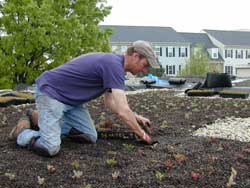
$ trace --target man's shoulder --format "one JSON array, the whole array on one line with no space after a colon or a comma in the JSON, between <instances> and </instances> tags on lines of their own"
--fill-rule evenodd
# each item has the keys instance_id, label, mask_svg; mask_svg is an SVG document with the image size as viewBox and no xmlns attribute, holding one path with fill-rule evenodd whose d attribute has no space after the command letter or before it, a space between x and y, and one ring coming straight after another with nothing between
<instances>
[{"instance_id":1,"label":"man's shoulder","mask_svg":"<svg viewBox=\"0 0 250 188\"><path fill-rule=\"evenodd\" d=\"M100 53L96 54L96 55L100 54L99 55L100 58L109 62L119 62L123 61L124 56L119 54L109 53Z\"/></svg>"},{"instance_id":2,"label":"man's shoulder","mask_svg":"<svg viewBox=\"0 0 250 188\"><path fill-rule=\"evenodd\" d=\"M122 55L120 55L112 53L99 53L99 55L97 54L95 54L97 59L96 60L101 63L99 64L102 66L114 66L121 67L119 66L123 67L124 61L124 56Z\"/></svg>"}]
</instances>

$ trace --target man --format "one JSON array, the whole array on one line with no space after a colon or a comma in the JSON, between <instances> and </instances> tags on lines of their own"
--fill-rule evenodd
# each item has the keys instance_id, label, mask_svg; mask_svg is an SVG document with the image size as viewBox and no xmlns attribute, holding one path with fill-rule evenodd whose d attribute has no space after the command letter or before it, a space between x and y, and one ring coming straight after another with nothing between
<instances>
[{"instance_id":1,"label":"man","mask_svg":"<svg viewBox=\"0 0 250 188\"><path fill-rule=\"evenodd\" d=\"M80 56L54 69L44 72L41 76L36 79L36 107L38 111L38 121L39 131L32 130L30 121L26 118L20 119L16 127L14 127L10 134L10 139L16 139L18 146L27 147L41 155L50 156L54 156L60 151L61 135L66 136L91 143L95 143L97 139L97 133L95 127L85 104L91 100L97 98L104 93L104 104L108 107L122 119L131 129L138 136L147 143L151 143L151 137L140 127L139 123L144 125L152 123L148 119L133 113L128 104L124 89L125 85L124 80L125 72L129 72L136 74L141 72L146 73L150 67L159 68L153 49L149 43L145 41L136 41L128 48L125 55L120 55L109 53L93 53Z\"/></svg>"}]
</instances>

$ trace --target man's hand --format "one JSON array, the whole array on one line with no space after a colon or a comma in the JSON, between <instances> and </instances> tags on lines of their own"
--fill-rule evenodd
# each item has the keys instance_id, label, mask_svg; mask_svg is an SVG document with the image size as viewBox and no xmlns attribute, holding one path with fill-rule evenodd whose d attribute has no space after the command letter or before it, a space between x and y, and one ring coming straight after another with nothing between
<instances>
[{"instance_id":1,"label":"man's hand","mask_svg":"<svg viewBox=\"0 0 250 188\"><path fill-rule=\"evenodd\" d=\"M135 115L136 119L138 123L141 127L147 134L151 134L151 124L150 120L140 115L136 114Z\"/></svg>"},{"instance_id":2,"label":"man's hand","mask_svg":"<svg viewBox=\"0 0 250 188\"><path fill-rule=\"evenodd\" d=\"M124 91L119 89L112 89L112 92L106 92L105 94L104 101L106 106L110 108L113 112L117 113L120 118L130 127L133 132L137 135L144 141L150 145L152 141L149 135L151 131L150 131L149 127L152 123L148 119L138 115L135 115L131 109L130 108L128 104L126 95Z\"/></svg>"},{"instance_id":3,"label":"man's hand","mask_svg":"<svg viewBox=\"0 0 250 188\"><path fill-rule=\"evenodd\" d=\"M144 132L142 140L146 142L147 144L151 144L152 143L152 139L151 138L148 134Z\"/></svg>"}]
</instances>

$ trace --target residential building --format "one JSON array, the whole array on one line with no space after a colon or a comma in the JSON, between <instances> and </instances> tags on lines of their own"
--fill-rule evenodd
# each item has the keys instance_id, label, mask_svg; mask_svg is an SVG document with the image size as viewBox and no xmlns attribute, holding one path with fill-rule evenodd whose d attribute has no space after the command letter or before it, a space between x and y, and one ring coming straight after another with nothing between
<instances>
[{"instance_id":1,"label":"residential building","mask_svg":"<svg viewBox=\"0 0 250 188\"><path fill-rule=\"evenodd\" d=\"M137 40L145 40L151 42L155 50L155 52L162 67L164 68L167 75L175 76L181 69L185 65L188 58L190 54L190 42L188 42L178 33L174 29L170 27L162 27L140 26L125 26L109 25L107 26L100 26L105 29L108 28L112 28L114 33L111 35L110 40L113 53L114 52L120 53L124 53L127 47L133 42Z\"/></svg>"},{"instance_id":2,"label":"residential building","mask_svg":"<svg viewBox=\"0 0 250 188\"><path fill-rule=\"evenodd\" d=\"M151 42L154 48L160 64L165 70L165 74L169 76L176 76L181 69L185 66L190 56L191 49L195 48L196 44L201 44L204 46L209 58L211 67L216 71L224 72L241 77L250 77L250 32L242 31L229 31L209 30L205 30L201 33L194 33L176 32L173 28L169 27L139 26L101 25L103 29L111 28L114 31L110 38L111 47L113 52L120 53L124 53L129 45L136 40L145 40Z\"/></svg>"},{"instance_id":3,"label":"residential building","mask_svg":"<svg viewBox=\"0 0 250 188\"><path fill-rule=\"evenodd\" d=\"M219 52L219 48L213 44L206 33L190 33L180 32L180 33L185 40L191 43L191 49L195 50L196 46L199 44L201 44L204 48L206 54L207 52L207 55L209 59L209 63L212 71L221 72L223 72L224 68L224 62Z\"/></svg>"},{"instance_id":4,"label":"residential building","mask_svg":"<svg viewBox=\"0 0 250 188\"><path fill-rule=\"evenodd\" d=\"M236 75L238 77L250 77L250 32L248 31L233 31L211 30L204 30L213 43L214 45L218 46L219 50L219 53L223 59L224 63L224 69L223 71L232 75Z\"/></svg>"}]
</instances>

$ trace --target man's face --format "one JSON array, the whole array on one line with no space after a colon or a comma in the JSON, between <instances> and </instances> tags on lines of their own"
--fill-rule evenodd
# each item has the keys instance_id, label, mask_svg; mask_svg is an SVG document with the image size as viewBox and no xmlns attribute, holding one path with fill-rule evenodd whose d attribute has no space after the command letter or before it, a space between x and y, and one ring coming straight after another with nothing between
<instances>
[{"instance_id":1,"label":"man's face","mask_svg":"<svg viewBox=\"0 0 250 188\"><path fill-rule=\"evenodd\" d=\"M134 63L132 69L131 68L131 73L135 75L135 74L142 73L147 73L150 66L149 63L146 58L140 58L140 55L138 53L134 53L133 56Z\"/></svg>"}]
</instances>

